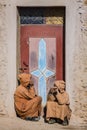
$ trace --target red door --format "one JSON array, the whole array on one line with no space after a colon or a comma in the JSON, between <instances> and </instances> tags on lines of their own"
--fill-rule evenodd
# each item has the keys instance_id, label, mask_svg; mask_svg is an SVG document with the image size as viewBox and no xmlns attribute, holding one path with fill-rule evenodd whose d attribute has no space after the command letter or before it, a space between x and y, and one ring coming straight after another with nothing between
<instances>
[{"instance_id":1,"label":"red door","mask_svg":"<svg viewBox=\"0 0 87 130\"><path fill-rule=\"evenodd\" d=\"M36 90L39 95L42 96L43 100L43 103L47 102L46 101L46 97L49 90L53 85L54 80L56 79L60 80L63 79L64 75L63 64L64 59L63 58L63 26L61 25L56 26L44 25L35 25L31 26L31 25L29 26L21 26L20 37L20 43L21 67L22 68L24 69L25 67L25 72L30 73L32 74L32 78L33 78Z\"/></svg>"}]
</instances>

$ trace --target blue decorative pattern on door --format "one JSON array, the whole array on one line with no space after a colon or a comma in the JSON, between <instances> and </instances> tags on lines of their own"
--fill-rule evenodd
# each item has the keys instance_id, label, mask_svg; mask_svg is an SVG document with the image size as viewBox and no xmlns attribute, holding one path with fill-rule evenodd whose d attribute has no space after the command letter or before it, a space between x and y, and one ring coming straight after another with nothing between
<instances>
[{"instance_id":1,"label":"blue decorative pattern on door","mask_svg":"<svg viewBox=\"0 0 87 130\"><path fill-rule=\"evenodd\" d=\"M51 75L52 76L56 74L51 70L48 70L47 66L47 62L46 55L47 54L46 49L46 42L43 38L41 39L40 39L39 43L38 58L38 68L31 72L31 74L37 77L38 77L38 93L42 98L42 103L45 104L46 102L46 95L47 97L46 92L46 87L47 77L48 79Z\"/></svg>"}]
</instances>

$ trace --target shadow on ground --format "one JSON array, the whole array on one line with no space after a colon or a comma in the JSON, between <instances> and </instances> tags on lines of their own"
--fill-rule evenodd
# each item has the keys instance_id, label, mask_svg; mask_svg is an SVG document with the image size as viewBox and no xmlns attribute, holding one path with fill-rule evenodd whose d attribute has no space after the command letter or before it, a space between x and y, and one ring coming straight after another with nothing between
<instances>
[{"instance_id":1,"label":"shadow on ground","mask_svg":"<svg viewBox=\"0 0 87 130\"><path fill-rule=\"evenodd\" d=\"M1 117L0 118L0 130L87 130L87 126L75 126L73 125L63 126L57 123L53 124L44 123L44 121L42 117L41 120L38 122L34 122L22 120L23 119L18 118L14 117L16 118Z\"/></svg>"}]
</instances>

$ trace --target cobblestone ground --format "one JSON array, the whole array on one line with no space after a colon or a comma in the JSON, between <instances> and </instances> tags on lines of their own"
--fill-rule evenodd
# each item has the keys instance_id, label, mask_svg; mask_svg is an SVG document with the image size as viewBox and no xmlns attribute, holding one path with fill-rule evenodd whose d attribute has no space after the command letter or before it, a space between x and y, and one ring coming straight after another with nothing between
<instances>
[{"instance_id":1,"label":"cobblestone ground","mask_svg":"<svg viewBox=\"0 0 87 130\"><path fill-rule=\"evenodd\" d=\"M72 125L66 126L62 126L56 123L54 124L50 124L44 123L43 117L39 122L34 122L22 120L23 119L18 118L14 117L16 118L1 117L0 118L0 130L87 130L87 126L76 126Z\"/></svg>"}]
</instances>

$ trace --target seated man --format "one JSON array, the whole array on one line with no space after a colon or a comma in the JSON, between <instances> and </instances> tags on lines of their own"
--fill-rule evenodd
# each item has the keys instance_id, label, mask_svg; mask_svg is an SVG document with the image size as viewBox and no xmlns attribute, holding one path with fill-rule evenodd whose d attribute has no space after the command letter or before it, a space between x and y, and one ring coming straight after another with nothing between
<instances>
[{"instance_id":1,"label":"seated man","mask_svg":"<svg viewBox=\"0 0 87 130\"><path fill-rule=\"evenodd\" d=\"M15 93L14 94L14 103L16 112L18 116L19 117L26 120L38 121L40 118L39 118L41 114L41 105L42 99L41 97L36 95L33 82L31 82L31 75L29 74L23 73L19 75L19 78L20 84L16 89Z\"/></svg>"},{"instance_id":2,"label":"seated man","mask_svg":"<svg viewBox=\"0 0 87 130\"><path fill-rule=\"evenodd\" d=\"M54 85L55 86L51 88L48 94L46 108L46 121L50 124L57 122L62 124L63 125L68 125L70 119L71 113L71 109L69 107L69 103L70 105L69 100L69 96L67 92L65 90L65 82L61 80L59 81L55 81Z\"/></svg>"}]
</instances>

